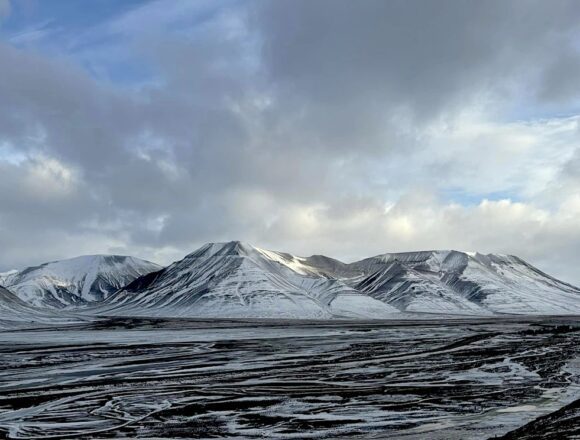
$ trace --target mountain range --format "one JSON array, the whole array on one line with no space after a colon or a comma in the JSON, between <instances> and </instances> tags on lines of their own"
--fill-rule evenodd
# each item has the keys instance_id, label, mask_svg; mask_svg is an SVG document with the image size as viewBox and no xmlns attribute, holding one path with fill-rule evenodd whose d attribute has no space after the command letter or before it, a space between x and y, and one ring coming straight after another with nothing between
<instances>
[{"instance_id":1,"label":"mountain range","mask_svg":"<svg viewBox=\"0 0 580 440\"><path fill-rule=\"evenodd\" d=\"M286 253L266 250L237 241L222 243L209 243L167 267L131 257L112 255L86 256L48 263L0 275L0 319L10 319L11 314L33 320L53 314L58 310L65 314L184 317L323 319L395 319L424 314L437 314L442 316L547 315L580 314L580 289L548 275L516 256L448 251L428 251L384 254L348 264L326 256L299 257Z\"/></svg>"}]
</instances>

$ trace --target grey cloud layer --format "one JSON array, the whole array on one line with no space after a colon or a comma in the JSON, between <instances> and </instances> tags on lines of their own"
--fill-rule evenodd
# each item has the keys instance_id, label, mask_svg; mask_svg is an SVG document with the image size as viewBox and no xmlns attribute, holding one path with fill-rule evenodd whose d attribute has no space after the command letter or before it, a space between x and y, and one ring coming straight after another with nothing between
<instances>
[{"instance_id":1,"label":"grey cloud layer","mask_svg":"<svg viewBox=\"0 0 580 440\"><path fill-rule=\"evenodd\" d=\"M134 89L97 80L74 61L91 54L41 51L0 41L0 158L0 232L0 268L9 268L87 252L126 252L165 263L207 240L240 239L299 253L324 252L345 258L398 250L438 247L519 253L574 281L580 257L575 256L580 230L573 221L579 189L576 144L577 120L528 123L517 121L518 112L572 114L580 102L578 66L580 8L577 2L556 2L300 1L227 2L190 26L183 26L184 16L200 12L189 2L151 2L82 36L90 42L91 32L124 37L101 52L129 54L156 78ZM476 195L489 191L511 191L521 202L474 202L463 207L443 198L450 186Z\"/></svg>"}]
</instances>

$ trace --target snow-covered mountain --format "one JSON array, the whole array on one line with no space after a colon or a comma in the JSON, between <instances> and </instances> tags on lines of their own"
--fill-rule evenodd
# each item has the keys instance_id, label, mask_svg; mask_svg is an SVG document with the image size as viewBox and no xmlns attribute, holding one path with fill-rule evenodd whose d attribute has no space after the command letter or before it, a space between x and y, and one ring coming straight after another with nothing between
<instances>
[{"instance_id":1,"label":"snow-covered mountain","mask_svg":"<svg viewBox=\"0 0 580 440\"><path fill-rule=\"evenodd\" d=\"M298 257L286 253L269 251L238 242L208 244L165 269L136 280L110 298L107 312L122 314L134 313L173 316L273 317L311 318L350 317L372 318L402 316L399 312L489 316L500 314L580 314L580 289L552 278L515 256L444 251L431 251L385 254L348 264L324 256Z\"/></svg>"},{"instance_id":2,"label":"snow-covered mountain","mask_svg":"<svg viewBox=\"0 0 580 440\"><path fill-rule=\"evenodd\" d=\"M256 317L267 318L281 317L288 318L315 319L337 317L388 318L399 312L396 308L353 289L331 274L344 264L326 257L302 258L283 253L264 250L244 243L235 241L226 243L209 243L163 270L139 278L111 297L104 313L166 316Z\"/></svg>"},{"instance_id":3,"label":"snow-covered mountain","mask_svg":"<svg viewBox=\"0 0 580 440\"><path fill-rule=\"evenodd\" d=\"M100 314L181 317L236 317L321 319L336 318L398 318L418 313L434 313L440 315L460 315L489 316L501 314L553 315L564 314L580 314L580 289L551 277L515 256L447 251L428 251L384 254L347 264L325 256L298 257L287 253L266 250L237 241L225 243L209 243L166 268L136 258L115 256L88 256L59 261L0 275L0 282L29 305L52 308L88 305L82 311Z\"/></svg>"},{"instance_id":4,"label":"snow-covered mountain","mask_svg":"<svg viewBox=\"0 0 580 440\"><path fill-rule=\"evenodd\" d=\"M454 251L424 251L418 252L384 254L349 265L351 269L358 270L363 277L351 280L352 287L402 310L412 312L432 312L482 315L497 314L580 314L580 289L576 287L553 278L515 256L490 254L469 253Z\"/></svg>"},{"instance_id":5,"label":"snow-covered mountain","mask_svg":"<svg viewBox=\"0 0 580 440\"><path fill-rule=\"evenodd\" d=\"M109 295L139 277L160 269L159 265L132 257L112 255L91 255L47 263L19 271L12 271L0 275L0 284L7 288L25 302L39 307L62 308L73 305L83 305L87 303L102 301Z\"/></svg>"}]
</instances>

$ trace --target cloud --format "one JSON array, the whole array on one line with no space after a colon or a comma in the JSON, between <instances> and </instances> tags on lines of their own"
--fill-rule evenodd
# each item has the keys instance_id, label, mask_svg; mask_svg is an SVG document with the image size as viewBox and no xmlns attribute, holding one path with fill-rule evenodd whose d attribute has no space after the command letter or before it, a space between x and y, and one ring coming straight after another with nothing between
<instances>
[{"instance_id":1,"label":"cloud","mask_svg":"<svg viewBox=\"0 0 580 440\"><path fill-rule=\"evenodd\" d=\"M573 35L577 35L579 8L574 2L559 1L549 5L542 2L510 2L494 1L476 4L467 2L396 2L368 1L354 7L350 2L333 0L313 2L299 0L295 2L263 2L258 9L256 22L264 31L264 56L269 74L279 87L284 98L300 96L300 107L316 125L332 124L328 131L343 136L353 132L357 140L374 125L383 125L402 112L411 118L413 124L442 117L482 100L499 100L504 105L531 85L536 87L546 74L551 78L555 64L579 55L570 48L577 47ZM578 93L574 92L570 99L578 99Z\"/></svg>"},{"instance_id":2,"label":"cloud","mask_svg":"<svg viewBox=\"0 0 580 440\"><path fill-rule=\"evenodd\" d=\"M0 41L0 172L0 270L83 253L114 252L133 254L164 263L181 256L206 241L240 239L263 246L304 254L322 252L348 260L383 252L430 248L451 248L518 254L576 283L580 232L575 223L580 196L576 70L580 10L576 2L407 2L259 1L147 2L134 9L121 8L112 17L80 32L57 17L38 17L37 23L50 21L58 32L22 47Z\"/></svg>"}]
</instances>

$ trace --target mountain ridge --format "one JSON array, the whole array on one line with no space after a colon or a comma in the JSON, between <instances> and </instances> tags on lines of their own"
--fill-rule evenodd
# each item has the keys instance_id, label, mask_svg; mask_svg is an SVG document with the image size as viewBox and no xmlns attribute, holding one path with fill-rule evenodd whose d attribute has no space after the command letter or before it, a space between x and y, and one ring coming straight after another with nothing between
<instances>
[{"instance_id":1,"label":"mountain ridge","mask_svg":"<svg viewBox=\"0 0 580 440\"><path fill-rule=\"evenodd\" d=\"M2 275L0 279L0 284L7 288L24 301L39 307L60 308L83 305L92 302L104 300L107 296L135 279L161 267L154 263L129 256L101 254L86 255L44 263L36 266L31 266L19 271L11 271Z\"/></svg>"},{"instance_id":2,"label":"mountain ridge","mask_svg":"<svg viewBox=\"0 0 580 440\"><path fill-rule=\"evenodd\" d=\"M135 281L113 295L107 303L111 306L109 311L122 313L129 309L194 316L251 317L273 317L325 319L338 314L387 317L398 310L358 292L338 279L332 279L322 275L316 267L305 264L305 259L285 253L261 249L238 241L221 243L208 243L157 273ZM358 301L351 307L345 307L353 297Z\"/></svg>"},{"instance_id":3,"label":"mountain ridge","mask_svg":"<svg viewBox=\"0 0 580 440\"><path fill-rule=\"evenodd\" d=\"M291 289L286 294L321 302L325 310L312 316L308 312L305 317L335 317L331 307L348 298L348 307L341 312L359 316L357 301L376 304L373 299L389 306L389 316L396 310L400 313L430 313L485 316L500 314L559 314L580 313L580 289L551 277L518 257L511 255L445 250L387 253L350 263L319 255L300 257L284 252L267 250L239 241L207 243L165 269L136 280L111 297L110 303L122 303L127 311L137 294L139 304L152 312L158 311L160 306L187 304L188 313L181 309L179 313L221 316L228 306L236 305L232 316L245 315L241 309L249 306L245 297L253 293L268 295L286 289ZM221 297L224 302L212 307L203 304L210 297ZM212 272L215 264L227 264L231 265L218 273ZM211 272L210 281L188 286L187 282L204 280ZM200 268L195 265L202 260L210 266ZM164 301L151 300L156 295L163 295ZM287 316L281 305L280 316ZM260 272L259 279L255 279L257 267ZM249 317L255 315L247 308ZM232 295L230 302L223 299ZM180 275L171 274L176 269Z\"/></svg>"},{"instance_id":4,"label":"mountain ridge","mask_svg":"<svg viewBox=\"0 0 580 440\"><path fill-rule=\"evenodd\" d=\"M13 283L7 287L22 296L22 285L13 281L36 273L39 269L66 262L68 278L77 293L71 291L61 278L40 277L43 282L54 285L41 287L70 307L84 306L89 312L96 314L201 317L322 319L345 318L370 318L387 319L420 313L467 316L580 314L580 288L552 277L515 255L439 250L386 253L349 263L318 254L303 258L286 252L268 250L240 241L207 243L166 267L127 256L87 256L78 258L124 259L122 265L119 260L117 277L110 278L110 269L101 278L87 275L97 273L94 261L90 270L84 265L71 264L72 259L48 263L12 274L0 275L0 284L7 280ZM83 269L80 276L74 272L79 266ZM75 294L76 303L65 296ZM38 287L38 277L33 278L33 285ZM42 300L38 305L47 306Z\"/></svg>"}]
</instances>

